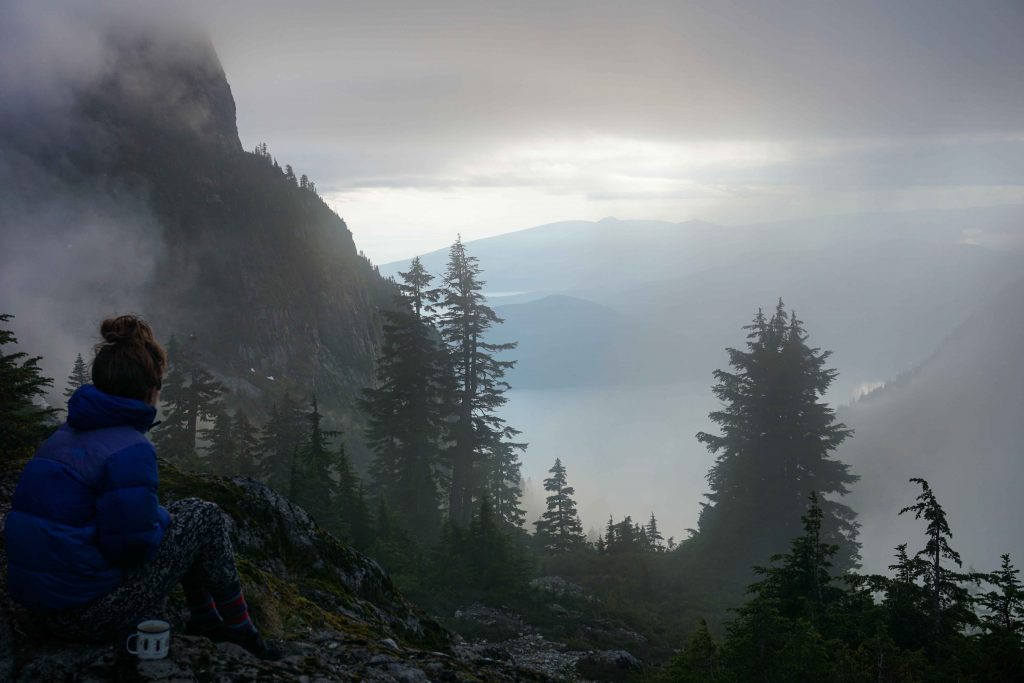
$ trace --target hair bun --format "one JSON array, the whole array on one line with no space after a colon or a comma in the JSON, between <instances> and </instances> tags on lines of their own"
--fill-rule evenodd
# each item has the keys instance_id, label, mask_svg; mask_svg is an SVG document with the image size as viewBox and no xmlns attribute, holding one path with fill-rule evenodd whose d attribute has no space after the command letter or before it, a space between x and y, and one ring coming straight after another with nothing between
<instances>
[{"instance_id":1,"label":"hair bun","mask_svg":"<svg viewBox=\"0 0 1024 683\"><path fill-rule=\"evenodd\" d=\"M134 315L123 315L113 318L108 318L102 322L100 332L106 344L123 344L144 343L153 339L148 327L141 319Z\"/></svg>"},{"instance_id":2,"label":"hair bun","mask_svg":"<svg viewBox=\"0 0 1024 683\"><path fill-rule=\"evenodd\" d=\"M96 355L92 364L92 383L100 390L114 395L146 401L152 396L152 390L160 388L167 361L165 352L155 339L152 329L146 321L138 316L129 314L105 319L100 325L100 333L103 340L95 347Z\"/></svg>"}]
</instances>

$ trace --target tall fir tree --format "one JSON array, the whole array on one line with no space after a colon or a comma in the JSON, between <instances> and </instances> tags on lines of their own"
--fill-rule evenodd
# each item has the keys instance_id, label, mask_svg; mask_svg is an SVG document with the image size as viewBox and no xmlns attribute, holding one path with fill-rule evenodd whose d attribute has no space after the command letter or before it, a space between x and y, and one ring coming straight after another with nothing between
<instances>
[{"instance_id":1,"label":"tall fir tree","mask_svg":"<svg viewBox=\"0 0 1024 683\"><path fill-rule=\"evenodd\" d=\"M658 524L653 510L646 526L646 535L653 551L660 551L665 549L664 541L665 540L658 527Z\"/></svg>"},{"instance_id":2,"label":"tall fir tree","mask_svg":"<svg viewBox=\"0 0 1024 683\"><path fill-rule=\"evenodd\" d=\"M191 337L185 345L180 345L173 336L167 346L168 368L161 391L161 403L166 414L163 421L154 431L153 441L160 454L180 466L188 469L199 470L205 466L197 451L197 440L200 424L204 421L214 419L220 407L220 398L224 392L223 386L199 361L195 338Z\"/></svg>"},{"instance_id":3,"label":"tall fir tree","mask_svg":"<svg viewBox=\"0 0 1024 683\"><path fill-rule=\"evenodd\" d=\"M738 680L832 680L840 650L834 642L827 645L822 633L829 633L822 621L827 611L844 597L845 591L834 584L831 568L838 546L822 542L822 522L824 515L817 496L812 491L808 508L802 517L803 533L791 542L789 552L772 556L773 566L758 567L757 571L763 578L748 588L752 598L736 611L737 617L727 627L726 658Z\"/></svg>"},{"instance_id":4,"label":"tall fir tree","mask_svg":"<svg viewBox=\"0 0 1024 683\"><path fill-rule=\"evenodd\" d=\"M787 545L798 530L792 521L800 518L809 492L841 495L848 492L847 486L858 479L832 453L852 432L836 420L833 408L819 400L834 380L838 372L825 366L831 353L809 346L802 322L793 314L787 314L781 299L770 319L759 310L748 330L746 350L727 348L732 372L716 369L713 391L724 407L708 415L720 428L722 434L698 433L697 437L717 458L707 477L710 489L699 519L699 538L714 540L708 544L727 557L735 572L745 576L748 566L761 563ZM823 538L840 547L834 562L838 572L856 566L859 546L854 511L841 503L821 497Z\"/></svg>"},{"instance_id":5,"label":"tall fir tree","mask_svg":"<svg viewBox=\"0 0 1024 683\"><path fill-rule=\"evenodd\" d=\"M80 352L76 356L71 373L67 379L67 385L63 395L68 400L78 388L86 384L90 383L91 380L88 369Z\"/></svg>"},{"instance_id":6,"label":"tall fir tree","mask_svg":"<svg viewBox=\"0 0 1024 683\"><path fill-rule=\"evenodd\" d=\"M338 481L340 476L337 470L336 457L331 448L331 440L342 436L340 431L327 430L322 427L323 415L319 410L315 394L311 399L310 410L305 416L307 427L305 440L297 452L297 458L294 464L292 499L322 525L328 528L337 528L339 493Z\"/></svg>"},{"instance_id":7,"label":"tall fir tree","mask_svg":"<svg viewBox=\"0 0 1024 683\"><path fill-rule=\"evenodd\" d=\"M491 504L493 512L506 529L515 533L521 532L525 521L525 510L521 507L522 487L521 464L519 457L519 451L526 448L526 444L507 440L520 432L509 428L501 434L491 435L490 446L480 450L485 455L482 466L483 495L487 496Z\"/></svg>"},{"instance_id":8,"label":"tall fir tree","mask_svg":"<svg viewBox=\"0 0 1024 683\"><path fill-rule=\"evenodd\" d=\"M677 654L670 660L665 669L664 680L674 683L706 683L722 680L721 652L719 646L715 642L705 621L702 617L698 628L681 652Z\"/></svg>"},{"instance_id":9,"label":"tall fir tree","mask_svg":"<svg viewBox=\"0 0 1024 683\"><path fill-rule=\"evenodd\" d=\"M465 535L465 546L466 558L471 568L476 585L484 591L500 594L507 594L521 588L526 583L527 570L525 554L515 538L509 536L503 527L504 523L495 513L488 498L485 494L481 499Z\"/></svg>"},{"instance_id":10,"label":"tall fir tree","mask_svg":"<svg viewBox=\"0 0 1024 683\"><path fill-rule=\"evenodd\" d=\"M984 631L979 637L988 675L981 680L1024 680L1024 589L1018 577L1019 571L1011 561L1010 555L1004 553L1001 557L1001 567L984 579L994 589L978 595L976 600L984 610L981 616L980 625Z\"/></svg>"},{"instance_id":11,"label":"tall fir tree","mask_svg":"<svg viewBox=\"0 0 1024 683\"><path fill-rule=\"evenodd\" d=\"M577 505L573 497L575 489L568 485L566 468L557 457L555 463L548 472L552 475L544 480L544 489L550 493L546 500L547 509L535 523L536 539L542 548L553 553L560 553L583 547L586 541L577 509Z\"/></svg>"},{"instance_id":12,"label":"tall fir tree","mask_svg":"<svg viewBox=\"0 0 1024 683\"><path fill-rule=\"evenodd\" d=\"M234 453L234 460L231 465L229 473L234 476L256 477L260 452L260 445L257 428L252 424L248 416L242 409L238 409L234 414L231 424L231 433L235 444Z\"/></svg>"},{"instance_id":13,"label":"tall fir tree","mask_svg":"<svg viewBox=\"0 0 1024 683\"><path fill-rule=\"evenodd\" d=\"M963 627L976 624L977 620L972 607L972 598L964 583L975 578L944 565L944 560L953 563L958 567L962 566L961 556L949 544L952 534L944 511L927 481L920 478L911 478L911 482L919 484L922 490L915 503L900 510L899 514L914 513L915 519L923 519L927 522L925 546L915 556L923 562L919 565L928 598L927 611L929 619L929 648L932 661L937 664L941 661L950 639L961 631Z\"/></svg>"},{"instance_id":14,"label":"tall fir tree","mask_svg":"<svg viewBox=\"0 0 1024 683\"><path fill-rule=\"evenodd\" d=\"M1019 638L1024 635L1024 587L1018 577L1020 570L1013 565L1009 554L1002 554L1000 568L985 578L994 589L978 596L977 600L986 610L981 625L990 632L1004 632L1008 634L1014 634Z\"/></svg>"},{"instance_id":15,"label":"tall fir tree","mask_svg":"<svg viewBox=\"0 0 1024 683\"><path fill-rule=\"evenodd\" d=\"M230 414L223 408L217 408L214 412L212 424L201 431L202 435L206 442L204 464L205 468L209 471L228 476L236 474L237 454L237 444L233 427L233 420Z\"/></svg>"},{"instance_id":16,"label":"tall fir tree","mask_svg":"<svg viewBox=\"0 0 1024 683\"><path fill-rule=\"evenodd\" d=\"M375 453L371 469L371 484L376 493L385 497L389 506L404 527L420 539L436 538L440 521L439 481L443 467L443 454L448 428L447 418L451 412L451 384L446 355L438 342L432 323L433 306L438 296L437 291L428 289L432 279L418 259L414 258L408 272L402 272L395 310L385 312L384 338L376 369L377 387L364 390L359 406L367 418L366 440Z\"/></svg>"},{"instance_id":17,"label":"tall fir tree","mask_svg":"<svg viewBox=\"0 0 1024 683\"><path fill-rule=\"evenodd\" d=\"M296 453L306 436L305 419L301 404L287 391L272 404L268 418L260 430L259 443L260 460L256 470L259 479L287 497L291 497Z\"/></svg>"},{"instance_id":18,"label":"tall fir tree","mask_svg":"<svg viewBox=\"0 0 1024 683\"><path fill-rule=\"evenodd\" d=\"M42 357L31 357L27 353L6 348L17 344L17 339L12 331L6 329L6 324L14 317L9 314L0 314L0 387L0 459L6 460L27 455L56 424L57 409L46 406L44 402L48 387L52 386L52 379L45 377L38 364Z\"/></svg>"},{"instance_id":19,"label":"tall fir tree","mask_svg":"<svg viewBox=\"0 0 1024 683\"><path fill-rule=\"evenodd\" d=\"M476 504L485 491L501 499L499 514L505 524L518 526L522 519L508 503L516 496L515 488L519 485L518 454L526 445L512 442L517 433L496 413L507 401L505 391L510 387L504 379L505 372L514 366L514 361L499 360L495 355L515 348L515 343L493 343L486 341L490 328L503 322L486 303L482 290L481 270L475 257L468 256L460 237L451 248L447 267L440 290L440 313L437 323L448 351L455 382L455 421L452 427L451 472L448 507L450 519L457 525L468 526Z\"/></svg>"}]
</instances>

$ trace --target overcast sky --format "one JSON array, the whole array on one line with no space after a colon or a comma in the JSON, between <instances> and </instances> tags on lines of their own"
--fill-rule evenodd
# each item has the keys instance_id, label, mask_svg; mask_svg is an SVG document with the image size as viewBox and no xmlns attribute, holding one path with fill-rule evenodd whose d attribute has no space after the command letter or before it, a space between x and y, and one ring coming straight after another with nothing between
<instances>
[{"instance_id":1,"label":"overcast sky","mask_svg":"<svg viewBox=\"0 0 1024 683\"><path fill-rule=\"evenodd\" d=\"M854 211L1024 202L1024 1L958 2L607 2L426 3L422 2L280 2L231 0L195 5L221 56L237 101L240 133L246 148L265 140L280 161L310 175L331 205L349 222L358 244L377 263L405 257L446 245L459 232L469 239L566 219L649 218L740 223Z\"/></svg>"}]
</instances>

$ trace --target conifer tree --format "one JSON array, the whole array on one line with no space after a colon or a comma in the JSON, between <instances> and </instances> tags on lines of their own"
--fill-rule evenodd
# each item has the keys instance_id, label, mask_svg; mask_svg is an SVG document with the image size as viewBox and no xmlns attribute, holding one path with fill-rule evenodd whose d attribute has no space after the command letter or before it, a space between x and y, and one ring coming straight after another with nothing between
<instances>
[{"instance_id":1,"label":"conifer tree","mask_svg":"<svg viewBox=\"0 0 1024 683\"><path fill-rule=\"evenodd\" d=\"M330 527L338 516L339 492L338 482L340 475L336 470L335 457L330 448L330 440L341 436L341 432L326 430L322 427L323 417L318 408L318 404L315 394L311 400L311 410L304 416L307 423L307 434L304 442L297 451L297 458L293 465L295 469L293 476L294 487L292 491L293 499L322 525Z\"/></svg>"},{"instance_id":2,"label":"conifer tree","mask_svg":"<svg viewBox=\"0 0 1024 683\"><path fill-rule=\"evenodd\" d=\"M376 369L377 387L365 390L358 407L367 417L366 439L375 454L371 469L371 484L375 492L384 496L404 527L418 538L435 538L439 527L439 487L450 412L451 384L446 355L438 343L432 323L433 304L439 293L428 288L432 279L418 258L414 258L408 272L402 272L395 310L385 312L384 338Z\"/></svg>"},{"instance_id":3,"label":"conifer tree","mask_svg":"<svg viewBox=\"0 0 1024 683\"><path fill-rule=\"evenodd\" d=\"M724 406L708 416L720 426L721 434L698 433L697 437L717 458L707 477L710 491L700 516L698 537L708 535L717 539L716 547L740 570L769 558L798 533L792 521L800 518L807 495L813 490L821 494L846 494L848 485L857 479L845 464L832 457L832 453L852 432L835 420L834 409L819 400L836 377L836 371L825 366L830 354L809 346L802 322L793 314L787 314L781 300L770 319L759 310L750 326L746 350L727 349L733 371L716 370L713 392ZM822 497L824 539L840 548L835 560L838 572L855 566L858 552L854 514L849 507ZM708 558L718 562L726 558Z\"/></svg>"},{"instance_id":4,"label":"conifer tree","mask_svg":"<svg viewBox=\"0 0 1024 683\"><path fill-rule=\"evenodd\" d=\"M666 668L665 680L675 683L705 683L723 679L720 649L712 637L705 620L701 619L697 630L680 653L673 657Z\"/></svg>"},{"instance_id":5,"label":"conifer tree","mask_svg":"<svg viewBox=\"0 0 1024 683\"><path fill-rule=\"evenodd\" d=\"M517 452L526 446L510 441L518 432L507 425L496 411L508 401L504 394L509 387L504 378L505 372L514 366L514 361L497 360L496 354L515 348L515 343L496 344L485 341L491 328L502 321L485 302L477 259L467 254L460 237L452 247L440 294L441 313L436 320L448 352L455 380L455 422L452 429L451 478L449 493L449 517L457 524L466 526L470 521L475 502L485 490L506 503L515 497L519 479L514 473L518 465ZM503 503L500 513L506 524L517 526L521 523L512 506Z\"/></svg>"},{"instance_id":6,"label":"conifer tree","mask_svg":"<svg viewBox=\"0 0 1024 683\"><path fill-rule=\"evenodd\" d=\"M606 548L609 553L633 552L639 550L639 542L638 525L634 523L631 516L627 515L622 521L614 524L610 517L606 533Z\"/></svg>"},{"instance_id":7,"label":"conifer tree","mask_svg":"<svg viewBox=\"0 0 1024 683\"><path fill-rule=\"evenodd\" d=\"M219 408L215 411L212 425L201 431L207 442L205 449L206 454L204 464L207 470L225 475L229 475L237 473L235 469L237 465L237 444L236 444L232 418L226 410Z\"/></svg>"},{"instance_id":8,"label":"conifer tree","mask_svg":"<svg viewBox=\"0 0 1024 683\"><path fill-rule=\"evenodd\" d=\"M938 664L942 657L943 646L952 635L958 633L963 626L976 623L976 617L971 607L971 596L962 583L971 577L944 566L943 559L962 566L960 555L949 544L952 534L944 511L926 480L912 477L911 482L919 484L922 489L914 504L900 510L899 515L910 512L914 513L915 519L924 519L927 523L925 547L915 555L925 563L919 565L928 597L928 605L930 648L932 661Z\"/></svg>"},{"instance_id":9,"label":"conifer tree","mask_svg":"<svg viewBox=\"0 0 1024 683\"><path fill-rule=\"evenodd\" d=\"M291 497L296 452L306 436L305 419L301 404L293 398L289 392L285 392L271 407L269 418L261 428L259 440L260 461L257 472L262 481L287 497Z\"/></svg>"},{"instance_id":10,"label":"conifer tree","mask_svg":"<svg viewBox=\"0 0 1024 683\"><path fill-rule=\"evenodd\" d=\"M486 455L483 465L483 494L491 501L492 511L506 529L515 532L520 532L525 521L525 511L521 506L522 486L521 465L517 451L525 448L525 444L505 440L520 432L507 427L501 436L492 435L490 448L481 449Z\"/></svg>"},{"instance_id":11,"label":"conifer tree","mask_svg":"<svg viewBox=\"0 0 1024 683\"><path fill-rule=\"evenodd\" d=\"M472 570L474 581L479 588L485 591L502 593L509 592L521 587L525 582L526 571L524 554L516 541L508 536L503 528L503 521L496 516L488 498L484 495L466 533L466 550L468 563Z\"/></svg>"},{"instance_id":12,"label":"conifer tree","mask_svg":"<svg viewBox=\"0 0 1024 683\"><path fill-rule=\"evenodd\" d=\"M260 453L260 444L257 430L243 410L239 409L234 414L231 425L231 432L234 443L234 460L229 471L232 476L256 477Z\"/></svg>"},{"instance_id":13,"label":"conifer tree","mask_svg":"<svg viewBox=\"0 0 1024 683\"><path fill-rule=\"evenodd\" d=\"M200 421L213 419L220 408L219 400L224 391L223 386L200 364L195 347L195 338L191 337L187 346L180 346L174 336L167 345L168 369L164 379L160 396L166 416L163 421L154 431L153 442L161 455L188 469L201 469L202 463L196 451L196 445Z\"/></svg>"},{"instance_id":14,"label":"conifer tree","mask_svg":"<svg viewBox=\"0 0 1024 683\"><path fill-rule=\"evenodd\" d=\"M355 488L352 497L344 507L347 515L347 521L348 537L351 544L357 549L365 551L371 547L375 540L375 534L374 521L367 504L365 492L362 485L358 484Z\"/></svg>"},{"instance_id":15,"label":"conifer tree","mask_svg":"<svg viewBox=\"0 0 1024 683\"><path fill-rule=\"evenodd\" d=\"M812 492L809 497L808 510L802 518L804 533L791 542L790 552L771 558L780 565L757 570L766 577L751 588L751 592L758 594L770 594L777 600L780 612L788 618L798 618L805 619L815 626L820 626L822 616L827 608L841 597L842 591L833 584L832 559L838 550L838 545L823 542L822 531L823 512L816 494Z\"/></svg>"},{"instance_id":16,"label":"conifer tree","mask_svg":"<svg viewBox=\"0 0 1024 683\"><path fill-rule=\"evenodd\" d=\"M71 373L67 379L67 386L64 393L64 398L69 399L79 387L89 383L91 379L86 365L80 352L76 357Z\"/></svg>"},{"instance_id":17,"label":"conifer tree","mask_svg":"<svg viewBox=\"0 0 1024 683\"><path fill-rule=\"evenodd\" d=\"M544 489L552 494L546 497L547 509L535 523L536 536L542 548L550 552L558 553L582 547L586 541L577 509L577 504L572 497L575 493L574 487L568 486L566 470L558 457L549 472L552 476L544 479Z\"/></svg>"},{"instance_id":18,"label":"conifer tree","mask_svg":"<svg viewBox=\"0 0 1024 683\"><path fill-rule=\"evenodd\" d=\"M650 518L646 526L646 536L651 545L652 550L659 551L664 549L664 539L658 528L656 517L652 511Z\"/></svg>"},{"instance_id":19,"label":"conifer tree","mask_svg":"<svg viewBox=\"0 0 1024 683\"><path fill-rule=\"evenodd\" d=\"M18 343L14 333L0 326L0 459L5 460L27 454L55 425L57 410L42 403L48 388L52 386L52 379L44 377L38 364L42 357L31 357L27 353L4 348ZM0 314L0 325L5 325L14 317L9 314Z\"/></svg>"},{"instance_id":20,"label":"conifer tree","mask_svg":"<svg viewBox=\"0 0 1024 683\"><path fill-rule=\"evenodd\" d=\"M1000 568L984 579L994 589L977 596L977 603L985 609L981 616L980 624L984 631L978 639L985 665L985 672L978 675L978 680L1024 680L1024 589L1018 577L1019 570L1014 567L1008 554L1003 554Z\"/></svg>"},{"instance_id":21,"label":"conifer tree","mask_svg":"<svg viewBox=\"0 0 1024 683\"><path fill-rule=\"evenodd\" d=\"M888 630L899 647L910 650L917 650L925 647L929 635L928 606L928 594L921 582L927 570L926 562L919 557L907 555L907 543L896 546L895 562L888 567L892 577L874 577L874 583L883 589L885 594L883 605Z\"/></svg>"},{"instance_id":22,"label":"conifer tree","mask_svg":"<svg viewBox=\"0 0 1024 683\"><path fill-rule=\"evenodd\" d=\"M1017 576L1021 571L1014 567L1009 554L1002 554L1001 565L999 569L986 577L986 581L995 589L978 596L978 601L987 611L981 621L983 627L992 633L1001 631L1010 634L1015 634L1018 638L1024 635L1024 587Z\"/></svg>"}]
</instances>

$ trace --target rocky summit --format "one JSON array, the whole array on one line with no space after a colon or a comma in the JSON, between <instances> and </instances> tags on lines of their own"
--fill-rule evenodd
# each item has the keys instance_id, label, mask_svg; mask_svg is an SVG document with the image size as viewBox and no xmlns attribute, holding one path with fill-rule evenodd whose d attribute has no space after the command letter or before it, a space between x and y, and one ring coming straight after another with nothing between
<instances>
[{"instance_id":1,"label":"rocky summit","mask_svg":"<svg viewBox=\"0 0 1024 683\"><path fill-rule=\"evenodd\" d=\"M275 662L262 662L237 646L180 634L187 614L181 595L171 595L161 616L177 627L172 635L171 654L164 660L143 663L125 651L122 643L97 645L57 641L43 622L10 601L6 588L6 558L0 533L0 682L37 683L120 681L158 681L164 683L249 681L310 683L336 681L541 681L553 679L540 671L520 665L511 657L491 657L486 648L467 645L409 602L395 588L385 571L372 559L354 551L317 526L304 511L265 486L246 479L214 479L184 473L161 464L163 502L182 497L196 496L219 503L228 520L243 583L254 617L265 635L280 644L284 657ZM10 507L10 500L22 463L0 465L0 529Z\"/></svg>"}]
</instances>

